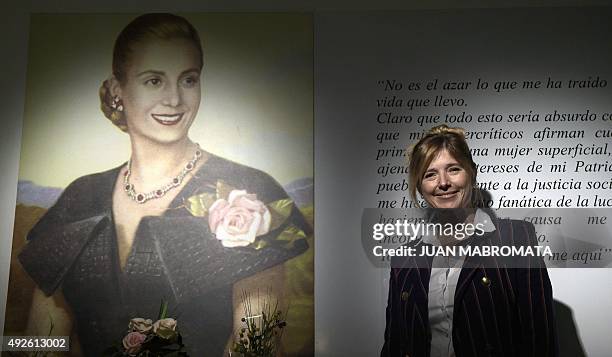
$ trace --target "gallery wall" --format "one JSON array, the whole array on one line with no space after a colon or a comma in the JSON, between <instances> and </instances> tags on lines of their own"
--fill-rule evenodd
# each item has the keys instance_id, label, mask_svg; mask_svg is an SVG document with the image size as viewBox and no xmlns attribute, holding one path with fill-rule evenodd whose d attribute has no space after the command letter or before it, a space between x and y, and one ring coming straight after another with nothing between
<instances>
[{"instance_id":1,"label":"gallery wall","mask_svg":"<svg viewBox=\"0 0 612 357\"><path fill-rule=\"evenodd\" d=\"M587 213L609 217L612 203L612 124L610 117L612 47L608 23L611 9L567 8L465 9L400 12L371 12L322 14L316 18L315 155L317 222L316 278L317 286L316 339L321 356L352 355L376 355L382 346L390 269L373 267L361 243L361 219L364 208L410 208L407 177L405 170L406 149L431 127L442 124L464 128L478 171L478 181L489 198L491 209L505 208L503 215L515 218L557 216L563 210L566 226L550 224L554 231L540 242L563 250L575 241L586 240L593 251L602 252L601 259L584 264L572 258L575 251L570 251L567 260L546 262L575 267L603 267L598 269L550 268L561 333L562 351L572 356L583 347L588 356L605 356L609 347L604 323L610 321L612 262L609 225L599 235L575 227L566 219ZM536 226L540 234L545 226Z\"/></svg>"},{"instance_id":2,"label":"gallery wall","mask_svg":"<svg viewBox=\"0 0 612 357\"><path fill-rule=\"evenodd\" d=\"M46 4L43 0L17 4L6 4L0 16L3 29L0 35L6 55L2 59L4 80L0 84L4 107L0 137L2 157L0 161L0 263L0 326L4 326L4 311L21 142L22 119L24 114L28 40L30 13L65 12L138 12L156 10L179 11L322 11L315 16L315 132L316 226L316 356L355 355L375 355L382 343L388 271L370 266L359 243L361 210L366 207L375 207L381 197L375 193L383 179L378 172L377 153L384 143L377 143L376 134L382 130L376 118L379 112L376 101L386 94L376 81L396 79L407 83L414 78L425 83L434 78L477 82L478 78L486 79L491 87L499 80L540 80L545 84L549 75L564 81L597 76L608 81L607 87L573 91L563 88L556 93L549 91L524 91L482 94L471 88L461 94L472 113L548 111L583 112L587 109L599 113L610 112L611 72L606 66L612 60L609 39L609 9L591 7L607 3L601 1L529 2L497 3L488 11L489 2L467 2L459 6L450 1L405 4L389 2L384 9L399 8L410 12L386 13L368 3L309 4L297 2L290 7L282 2L271 1L254 8L252 4L211 2L207 3L177 2L172 9L151 6L149 2L130 3L106 2L98 7L77 2ZM591 356L604 356L609 348L607 326L611 318L612 274L606 269L555 269L550 272L556 300L569 307L585 351ZM491 127L506 130L524 130L523 141L485 140L471 142L475 148L560 145L558 141L539 142L532 136L537 127L524 124L504 124ZM534 175L523 172L515 175L493 174L482 176L487 181L545 178L550 172ZM598 125L589 122L583 129L589 144L606 140L593 137ZM517 158L523 170L530 161L548 161L536 155ZM384 142L388 147L410 144L407 136ZM420 132L427 127L411 124L400 132ZM492 192L494 197L524 195L518 191L502 192ZM402 199L404 192L385 193L385 200ZM558 198L560 191L544 190L542 197ZM477 162L489 164L499 159L475 156ZM594 176L575 173L574 180L586 180ZM465 129L478 130L481 126L469 122ZM595 176L603 181L611 175L601 172ZM516 159L506 157L500 161L511 165ZM581 8L548 7L559 6L585 6ZM562 142L576 144L578 140L568 139ZM596 192L587 192L593 199Z\"/></svg>"}]
</instances>

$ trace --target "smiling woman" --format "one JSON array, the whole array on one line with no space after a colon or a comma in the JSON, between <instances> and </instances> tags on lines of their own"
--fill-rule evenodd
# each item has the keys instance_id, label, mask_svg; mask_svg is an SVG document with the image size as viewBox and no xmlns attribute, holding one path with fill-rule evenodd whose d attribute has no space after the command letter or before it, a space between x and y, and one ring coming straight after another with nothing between
<instances>
[{"instance_id":1,"label":"smiling woman","mask_svg":"<svg viewBox=\"0 0 612 357\"><path fill-rule=\"evenodd\" d=\"M156 317L160 301L167 301L178 321L178 326L189 355L222 355L232 330L233 288L242 279L280 264L304 252L307 248L306 238L313 230L281 186L266 173L224 159L204 150L189 137L189 130L197 115L201 99L200 77L203 65L203 54L198 33L185 18L169 14L148 14L137 17L124 28L115 42L111 75L100 87L101 110L111 122L129 135L131 154L127 162L111 170L78 178L67 187L59 199L30 230L27 243L19 256L22 266L37 286L33 295L26 334L41 335L53 325L53 334L72 335L81 344L71 346L73 355L99 356L124 336L130 319L140 317Z\"/></svg>"},{"instance_id":2,"label":"smiling woman","mask_svg":"<svg viewBox=\"0 0 612 357\"><path fill-rule=\"evenodd\" d=\"M392 258L385 332L381 356L422 356L441 357L492 356L558 356L551 284L542 257L526 257L509 269L507 262L482 254L444 254L433 256L427 254ZM410 193L414 202L418 203L417 191L427 204L426 215L433 223L460 225L462 229L451 234L443 231L422 234L418 244L421 251L455 252L455 247L495 250L502 246L525 250L537 245L535 229L529 222L495 218L491 211L485 212L476 180L477 167L473 160L462 129L442 125L433 128L415 144L410 153L409 169ZM462 228L472 224L483 227L482 234L474 234ZM403 249L413 249L417 244L408 243Z\"/></svg>"},{"instance_id":3,"label":"smiling woman","mask_svg":"<svg viewBox=\"0 0 612 357\"><path fill-rule=\"evenodd\" d=\"M431 203L432 207L441 208L448 208L467 207L471 199L471 193L472 189L469 175L447 149L443 149L437 153L436 157L432 160L423 177L420 190L423 197L426 201Z\"/></svg>"},{"instance_id":4,"label":"smiling woman","mask_svg":"<svg viewBox=\"0 0 612 357\"><path fill-rule=\"evenodd\" d=\"M196 116L200 102L200 86L199 81L202 63L202 56L199 48L194 45L192 41L180 39L134 43L132 51L139 54L134 57L121 79L114 75L111 80L111 92L123 106L128 132L133 140L147 140L168 143L179 141L185 138L188 130ZM157 124L168 126L162 130Z\"/></svg>"},{"instance_id":5,"label":"smiling woman","mask_svg":"<svg viewBox=\"0 0 612 357\"><path fill-rule=\"evenodd\" d=\"M480 191L476 189L476 165L473 161L471 153L463 135L463 130L458 128L450 128L443 125L431 129L430 133L422 138L414 147L410 155L409 169L410 175L410 185L409 192L414 202L418 202L416 194L417 190L425 200L434 208L462 208L475 207L481 205Z\"/></svg>"}]
</instances>

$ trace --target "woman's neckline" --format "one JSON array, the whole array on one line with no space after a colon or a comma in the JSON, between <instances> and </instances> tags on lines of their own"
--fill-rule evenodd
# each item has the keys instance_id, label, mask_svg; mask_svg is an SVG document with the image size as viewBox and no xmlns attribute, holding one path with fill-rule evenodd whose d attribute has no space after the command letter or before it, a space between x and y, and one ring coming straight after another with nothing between
<instances>
[{"instance_id":1,"label":"woman's neckline","mask_svg":"<svg viewBox=\"0 0 612 357\"><path fill-rule=\"evenodd\" d=\"M146 214L140 217L135 229L133 238L125 264L122 268L119 255L119 235L117 231L117 223L115 218L114 199L115 189L118 189L117 184L122 178L122 170L126 167L127 162L121 165L114 170L112 176L114 180L110 193L109 204L107 211L111 221L113 246L114 246L117 271L120 276L126 273L129 263L131 257L134 253L134 249L139 240L138 235L139 227L144 219L150 217L171 217L177 215L181 215L188 212L184 207L184 199L186 192L190 192L194 190L194 185L198 185L204 172L209 165L210 161L217 157L209 152L203 151L205 160L190 174L188 179L169 203L167 207L158 215L154 215ZM124 194L122 191L120 194Z\"/></svg>"}]
</instances>

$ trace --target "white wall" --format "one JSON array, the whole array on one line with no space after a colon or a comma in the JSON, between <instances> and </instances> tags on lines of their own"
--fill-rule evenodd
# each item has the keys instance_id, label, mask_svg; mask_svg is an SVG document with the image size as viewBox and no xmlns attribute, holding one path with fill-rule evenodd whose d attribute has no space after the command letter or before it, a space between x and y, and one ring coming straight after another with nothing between
<instances>
[{"instance_id":1,"label":"white wall","mask_svg":"<svg viewBox=\"0 0 612 357\"><path fill-rule=\"evenodd\" d=\"M511 182L511 189L490 190L496 206L501 197L519 199L532 193L515 188L518 178L531 184L536 180L612 180L612 172L586 173L550 173L549 164L566 162L569 168L579 159L592 163L612 161L611 144L606 155L586 155L551 159L536 153L516 158L493 156L493 149L500 147L547 147L603 145L612 140L594 137L595 130L612 127L600 115L612 111L609 99L612 95L612 87L582 90L566 89L519 90L503 93L473 89L479 77L491 82L513 80L547 80L548 76L565 80L598 75L612 81L610 28L607 24L611 9L583 9L518 8L514 9L460 9L441 11L397 12L367 12L323 14L316 18L315 106L316 238L316 345L320 356L358 355L371 356L380 352L385 324L384 311L387 301L388 269L374 268L369 262L360 241L362 208L376 208L379 199L398 200L408 196L406 191L375 194L379 182L401 182L407 175L399 174L381 178L376 167L389 163L403 165L405 157L389 157L376 161L378 148L404 148L411 144L409 133L430 129L434 124L418 125L415 118L421 114L444 116L448 113L502 113L504 122L494 124L477 122L454 124L470 131L500 130L522 132L522 139L468 139L471 148L490 148L489 156L474 156L475 163L482 165L520 165L517 173L478 174L478 181ZM611 346L605 324L612 320L612 269L550 269L555 300L570 309L585 350L589 356L607 356ZM508 114L527 112L532 109L543 114L549 111L581 112L587 109L598 112L598 120L587 123L529 123L506 123ZM394 95L404 98L433 98L437 95L464 98L468 106L455 108L441 107L410 110L406 108L377 108L377 99ZM555 201L562 196L589 196L592 200L595 195L611 198L611 190L585 190L542 190L534 194L539 198L549 198ZM553 139L540 141L533 135L547 126L586 131L583 139ZM377 124L377 114L386 111L414 115L412 124ZM407 91L408 82L424 82L439 78L438 92ZM441 82L473 80L472 88L462 92L440 90ZM405 90L396 92L384 91L378 82L386 79L403 81ZM382 131L399 133L399 139L378 143L375 136ZM532 160L544 165L543 172L535 174L526 171ZM600 243L610 248L610 237L600 236ZM564 329L573 327L570 315L561 325ZM604 258L608 267L612 257L608 252Z\"/></svg>"},{"instance_id":2,"label":"white wall","mask_svg":"<svg viewBox=\"0 0 612 357\"><path fill-rule=\"evenodd\" d=\"M321 121L333 106L325 97L330 90L316 92L315 145L317 196L316 235L318 239L316 250L316 340L318 356L338 355L338 351L350 351L343 339L354 344L355 355L370 355L379 348L382 336L380 319L383 315L385 283L386 274L381 271L361 271L357 268L341 271L335 268L340 262L349 266L363 257L356 240L345 251L344 259L338 260L332 253L336 245L325 244L347 235L347 231L358 231L358 221L354 228L340 225L342 215L333 209L346 209L346 205L323 199L340 194L355 194L347 188L338 190L336 184L347 172L340 167L334 167L338 160L345 160L352 152L333 145L335 131ZM4 5L0 13L3 79L0 83L3 107L0 135L1 156L0 161L0 270L0 333L4 324L4 312L14 209L26 76L28 24L30 12L137 12L159 10L173 11L236 10L246 11L257 10L295 10L304 11L333 9L337 10L372 9L373 4L350 1L343 2L311 4L305 1L287 5L285 1L267 1L255 6L251 2L233 1L228 5L226 1L207 2L177 1L169 8L146 1L131 2L109 1L97 4L74 1L54 2L30 1ZM612 273L608 270L584 270L556 270L551 272L556 298L570 306L573 311L585 348L590 356L606 356L610 346L608 325L612 318ZM535 6L597 5L610 3L606 1L521 1L508 4L498 2L493 5L488 1L473 1L458 5L449 0L436 2L418 1L407 4L401 1L389 1L376 7L413 9L424 8ZM358 334L348 335L341 330L358 321L362 332ZM372 183L353 172L348 178L367 187ZM355 199L350 201L352 206L365 207L371 202L368 197L355 204ZM351 284L362 284L363 280L355 281L355 277L360 277L373 285L360 286L355 292ZM351 139L344 142L359 145L360 141ZM324 32L318 31L317 36L327 36ZM336 156L329 150L338 149ZM345 309L338 309L343 301ZM361 74L352 74L358 79ZM365 292L363 299L359 295Z\"/></svg>"}]
</instances>

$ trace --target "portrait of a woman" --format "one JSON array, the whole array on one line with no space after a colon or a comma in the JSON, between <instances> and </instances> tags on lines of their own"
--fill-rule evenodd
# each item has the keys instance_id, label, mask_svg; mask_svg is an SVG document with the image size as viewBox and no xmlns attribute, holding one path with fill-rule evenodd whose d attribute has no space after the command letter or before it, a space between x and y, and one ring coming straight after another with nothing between
<instances>
[{"instance_id":1,"label":"portrait of a woman","mask_svg":"<svg viewBox=\"0 0 612 357\"><path fill-rule=\"evenodd\" d=\"M130 319L136 317L155 318L161 301L166 301L178 324L187 352L194 356L221 356L233 331L233 285L242 279L276 266L304 252L309 247L305 239L313 230L283 188L266 173L223 158L205 150L188 135L202 101L201 83L205 57L198 31L185 18L170 14L147 14L136 17L120 32L114 43L111 75L101 84L99 95L103 114L112 124L129 136L131 152L128 161L110 170L80 177L67 186L57 201L30 230L19 259L23 268L36 285L28 320L29 334L40 334L52 324L54 335L71 335L74 342L73 355L97 356L123 337Z\"/></svg>"},{"instance_id":2,"label":"portrait of a woman","mask_svg":"<svg viewBox=\"0 0 612 357\"><path fill-rule=\"evenodd\" d=\"M434 357L501 356L557 356L558 352L551 284L542 257L525 257L519 265L510 267L494 257L476 256L449 257L443 256L417 256L392 260L382 356L430 356ZM420 197L427 203L427 210L435 212L425 216L436 217L437 222L482 224L484 235L467 237L439 234L424 235L418 244L437 246L462 245L493 245L497 244L527 246L537 244L534 227L528 222L497 218L483 209L476 179L477 167L473 160L462 129L442 125L433 128L413 146L409 160L410 193L414 203Z\"/></svg>"}]
</instances>

